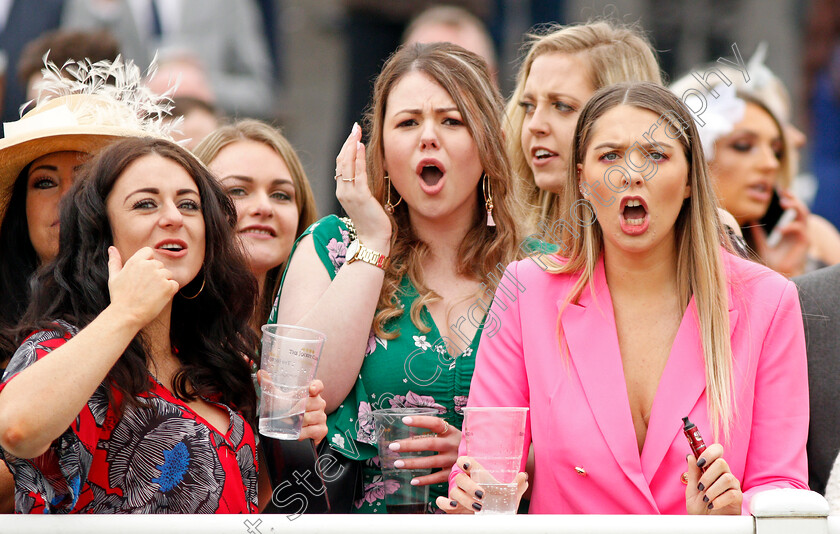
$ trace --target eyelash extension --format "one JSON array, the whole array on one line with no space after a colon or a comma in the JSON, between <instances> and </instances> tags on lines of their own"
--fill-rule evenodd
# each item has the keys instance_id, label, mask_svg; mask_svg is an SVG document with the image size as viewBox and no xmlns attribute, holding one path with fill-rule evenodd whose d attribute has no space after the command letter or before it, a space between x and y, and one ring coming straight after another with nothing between
<instances>
[{"instance_id":1,"label":"eyelash extension","mask_svg":"<svg viewBox=\"0 0 840 534\"><path fill-rule=\"evenodd\" d=\"M51 179L47 178L38 178L32 184L33 189L46 189L49 187L41 187L41 184L48 184L52 187L56 187L57 185L55 181Z\"/></svg>"},{"instance_id":2,"label":"eyelash extension","mask_svg":"<svg viewBox=\"0 0 840 534\"><path fill-rule=\"evenodd\" d=\"M150 199L142 199L137 201L132 205L132 209L136 209L140 208L142 204L149 203L154 204L154 201Z\"/></svg>"}]
</instances>

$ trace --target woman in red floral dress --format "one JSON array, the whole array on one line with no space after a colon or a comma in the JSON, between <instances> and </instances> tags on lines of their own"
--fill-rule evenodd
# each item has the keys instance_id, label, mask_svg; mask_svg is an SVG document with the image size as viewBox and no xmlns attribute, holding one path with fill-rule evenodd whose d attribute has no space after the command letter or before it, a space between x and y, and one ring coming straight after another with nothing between
<instances>
[{"instance_id":1,"label":"woman in red floral dress","mask_svg":"<svg viewBox=\"0 0 840 534\"><path fill-rule=\"evenodd\" d=\"M234 241L235 209L209 172L189 153L169 141L137 138L119 142L98 155L60 210L60 251L56 261L40 272L20 332L28 336L13 357L0 385L0 450L15 477L17 513L249 513L258 511L256 444L253 429L256 399L247 358L253 357L257 339L249 325L258 289Z\"/></svg>"}]
</instances>

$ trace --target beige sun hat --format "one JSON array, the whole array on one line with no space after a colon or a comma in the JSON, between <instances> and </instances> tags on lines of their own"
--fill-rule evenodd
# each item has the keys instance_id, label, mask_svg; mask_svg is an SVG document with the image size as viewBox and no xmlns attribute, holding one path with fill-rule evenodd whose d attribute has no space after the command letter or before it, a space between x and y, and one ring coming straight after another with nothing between
<instances>
[{"instance_id":1,"label":"beige sun hat","mask_svg":"<svg viewBox=\"0 0 840 534\"><path fill-rule=\"evenodd\" d=\"M104 61L93 63L81 61L59 68L45 60L44 79L38 86L41 95L37 104L17 121L4 124L5 138L0 139L0 221L4 215L14 182L27 165L40 157L54 152L71 151L94 153L118 139L128 137L153 137L171 139L171 132L178 122L167 120L172 104L168 95L155 95L142 84L144 74L131 62L124 63L119 57L114 62Z\"/></svg>"}]
</instances>

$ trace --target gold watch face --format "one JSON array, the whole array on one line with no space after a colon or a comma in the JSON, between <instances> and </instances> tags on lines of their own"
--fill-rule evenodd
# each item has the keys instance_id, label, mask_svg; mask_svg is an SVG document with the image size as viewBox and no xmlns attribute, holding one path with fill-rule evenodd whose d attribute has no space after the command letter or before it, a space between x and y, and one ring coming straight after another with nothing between
<instances>
[{"instance_id":1,"label":"gold watch face","mask_svg":"<svg viewBox=\"0 0 840 534\"><path fill-rule=\"evenodd\" d=\"M360 248L360 242L357 240L355 240L350 243L346 253L345 259L349 262L356 258L356 256Z\"/></svg>"}]
</instances>

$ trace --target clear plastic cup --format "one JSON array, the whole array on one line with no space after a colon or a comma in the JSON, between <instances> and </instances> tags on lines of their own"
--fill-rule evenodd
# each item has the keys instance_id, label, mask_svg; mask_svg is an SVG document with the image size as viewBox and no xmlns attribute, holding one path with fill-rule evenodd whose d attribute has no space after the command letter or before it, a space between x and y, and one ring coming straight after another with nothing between
<instances>
[{"instance_id":1,"label":"clear plastic cup","mask_svg":"<svg viewBox=\"0 0 840 534\"><path fill-rule=\"evenodd\" d=\"M515 476L519 473L524 447L524 437L528 408L512 407L468 407L464 410L464 427L463 438L466 442L466 454L476 461L470 468L471 479L482 487L484 491L481 513L490 514L515 514L517 509Z\"/></svg>"},{"instance_id":2,"label":"clear plastic cup","mask_svg":"<svg viewBox=\"0 0 840 534\"><path fill-rule=\"evenodd\" d=\"M413 486L409 482L414 478L430 474L432 469L399 469L394 466L395 460L428 456L435 454L431 451L406 452L392 451L389 446L395 441L428 437L435 435L430 429L405 425L402 420L405 416L439 416L439 411L434 408L392 408L372 411L385 492L385 505L389 514L403 514L424 513L429 499L429 485Z\"/></svg>"},{"instance_id":3,"label":"clear plastic cup","mask_svg":"<svg viewBox=\"0 0 840 534\"><path fill-rule=\"evenodd\" d=\"M262 341L261 364L262 375L259 417L259 433L277 439L296 440L300 436L309 386L315 376L319 359L326 337L323 333L311 329L288 325L273 324L261 326L263 334Z\"/></svg>"}]
</instances>

